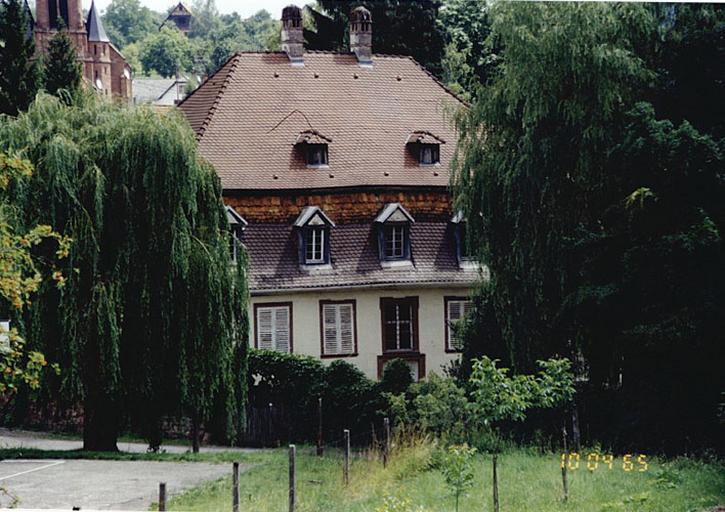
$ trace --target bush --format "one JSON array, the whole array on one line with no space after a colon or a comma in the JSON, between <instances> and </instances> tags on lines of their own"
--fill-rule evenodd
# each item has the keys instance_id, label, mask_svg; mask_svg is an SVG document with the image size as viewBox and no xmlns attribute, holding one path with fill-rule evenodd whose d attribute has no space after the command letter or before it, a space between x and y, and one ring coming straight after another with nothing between
<instances>
[{"instance_id":1,"label":"bush","mask_svg":"<svg viewBox=\"0 0 725 512\"><path fill-rule=\"evenodd\" d=\"M326 443L341 441L344 429L350 429L353 444L367 444L370 440L371 424L378 419L377 411L382 407L382 398L377 384L368 378L356 367L344 361L335 361L327 367L313 357L263 350L250 350L249 361L249 406L264 410L271 402L277 412L277 438L288 437L289 441L302 442L313 442L317 439L318 421L318 398L323 398L323 434Z\"/></svg>"},{"instance_id":2,"label":"bush","mask_svg":"<svg viewBox=\"0 0 725 512\"><path fill-rule=\"evenodd\" d=\"M410 366L405 360L398 358L389 361L385 364L380 382L380 388L383 392L397 394L403 393L407 391L409 387L413 382Z\"/></svg>"}]
</instances>

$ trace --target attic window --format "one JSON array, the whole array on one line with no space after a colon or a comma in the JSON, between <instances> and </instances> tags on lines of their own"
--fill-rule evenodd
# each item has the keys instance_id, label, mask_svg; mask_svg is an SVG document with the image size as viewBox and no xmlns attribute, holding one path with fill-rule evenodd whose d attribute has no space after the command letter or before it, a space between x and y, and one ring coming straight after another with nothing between
<instances>
[{"instance_id":1,"label":"attic window","mask_svg":"<svg viewBox=\"0 0 725 512\"><path fill-rule=\"evenodd\" d=\"M467 221L462 212L457 212L451 220L454 231L455 246L457 259L460 265L465 265L473 263L475 260L475 252L473 249L473 245L469 235Z\"/></svg>"},{"instance_id":2,"label":"attic window","mask_svg":"<svg viewBox=\"0 0 725 512\"><path fill-rule=\"evenodd\" d=\"M333 140L316 130L309 129L299 133L294 144L303 151L308 166L315 167L323 167L329 165L328 145Z\"/></svg>"},{"instance_id":3,"label":"attic window","mask_svg":"<svg viewBox=\"0 0 725 512\"><path fill-rule=\"evenodd\" d=\"M378 237L379 255L381 262L407 261L411 260L410 227L414 221L411 215L398 203L388 203L375 220L378 227Z\"/></svg>"},{"instance_id":4,"label":"attic window","mask_svg":"<svg viewBox=\"0 0 725 512\"><path fill-rule=\"evenodd\" d=\"M328 148L327 144L307 144L306 147L307 165L312 166L324 166L328 165Z\"/></svg>"},{"instance_id":5,"label":"attic window","mask_svg":"<svg viewBox=\"0 0 725 512\"><path fill-rule=\"evenodd\" d=\"M306 206L302 211L294 224L298 234L298 245L299 263L304 266L311 265L322 265L330 263L330 233L334 223L325 214L320 208L313 206Z\"/></svg>"},{"instance_id":6,"label":"attic window","mask_svg":"<svg viewBox=\"0 0 725 512\"><path fill-rule=\"evenodd\" d=\"M415 157L418 159L420 165L436 165L440 163L440 144L446 144L444 140L426 131L414 131L408 137L406 143Z\"/></svg>"},{"instance_id":7,"label":"attic window","mask_svg":"<svg viewBox=\"0 0 725 512\"><path fill-rule=\"evenodd\" d=\"M432 165L440 163L440 153L438 144L421 144L419 154L419 163L422 165Z\"/></svg>"}]
</instances>

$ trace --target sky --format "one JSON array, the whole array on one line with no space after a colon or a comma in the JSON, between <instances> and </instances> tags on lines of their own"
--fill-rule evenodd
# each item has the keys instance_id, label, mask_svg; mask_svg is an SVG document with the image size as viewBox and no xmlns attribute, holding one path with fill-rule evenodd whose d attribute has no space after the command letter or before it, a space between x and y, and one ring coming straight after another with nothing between
<instances>
[{"instance_id":1,"label":"sky","mask_svg":"<svg viewBox=\"0 0 725 512\"><path fill-rule=\"evenodd\" d=\"M269 11L276 20L280 18L283 7L293 3L301 6L308 2L300 0L216 0L216 4L220 13L225 14L237 11L242 18L248 17L263 9ZM160 12L166 12L170 6L177 4L178 0L140 0L141 4L146 6L153 10ZM97 8L104 10L110 4L111 0L95 0ZM90 8L90 0L83 0L83 7L86 9ZM191 6L194 0L184 0L185 4Z\"/></svg>"}]
</instances>

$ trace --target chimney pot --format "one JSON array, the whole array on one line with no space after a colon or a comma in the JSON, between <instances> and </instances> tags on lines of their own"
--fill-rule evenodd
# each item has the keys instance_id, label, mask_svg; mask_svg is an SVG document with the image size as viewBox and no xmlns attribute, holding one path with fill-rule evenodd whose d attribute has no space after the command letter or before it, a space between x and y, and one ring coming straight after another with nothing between
<instances>
[{"instance_id":1,"label":"chimney pot","mask_svg":"<svg viewBox=\"0 0 725 512\"><path fill-rule=\"evenodd\" d=\"M282 19L281 40L282 50L286 52L290 60L293 65L304 65L304 42L302 22L302 12L300 8L295 5L289 5L282 10Z\"/></svg>"},{"instance_id":2,"label":"chimney pot","mask_svg":"<svg viewBox=\"0 0 725 512\"><path fill-rule=\"evenodd\" d=\"M350 46L351 51L356 54L358 61L361 66L372 66L372 17L370 11L361 5L351 11L349 28Z\"/></svg>"}]
</instances>

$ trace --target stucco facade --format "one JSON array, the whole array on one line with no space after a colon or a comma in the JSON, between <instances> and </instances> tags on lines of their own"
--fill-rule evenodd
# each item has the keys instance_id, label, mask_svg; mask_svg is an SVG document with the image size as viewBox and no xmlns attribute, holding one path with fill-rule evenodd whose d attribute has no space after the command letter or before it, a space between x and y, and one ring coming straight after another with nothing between
<instances>
[{"instance_id":1,"label":"stucco facade","mask_svg":"<svg viewBox=\"0 0 725 512\"><path fill-rule=\"evenodd\" d=\"M370 289L351 289L339 291L317 290L301 293L295 293L251 296L249 314L252 321L250 343L254 346L258 334L255 319L255 305L291 303L292 353L321 358L323 362L329 363L337 359L343 359L355 365L371 378L378 378L380 357L395 357L395 353L384 353L383 348L381 318L381 298L397 298L418 297L417 331L419 352L424 361L419 378L430 372L441 374L442 367L459 358L461 354L446 350L446 297L466 298L471 291L466 287L434 288L413 287L409 288L393 287ZM357 355L341 357L329 357L322 354L321 340L320 301L342 301L355 300L355 323ZM400 354L409 359L412 354Z\"/></svg>"}]
</instances>

